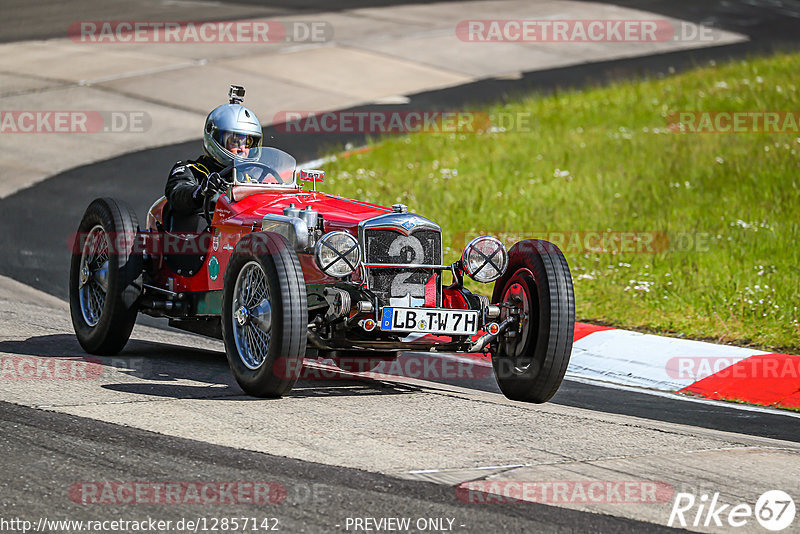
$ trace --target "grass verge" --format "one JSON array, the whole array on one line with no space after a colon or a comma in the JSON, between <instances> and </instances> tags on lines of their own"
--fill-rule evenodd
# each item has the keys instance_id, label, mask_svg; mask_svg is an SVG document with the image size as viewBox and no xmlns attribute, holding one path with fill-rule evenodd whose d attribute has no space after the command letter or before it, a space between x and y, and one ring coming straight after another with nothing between
<instances>
[{"instance_id":1,"label":"grass verge","mask_svg":"<svg viewBox=\"0 0 800 534\"><path fill-rule=\"evenodd\" d=\"M534 96L483 110L495 117L531 117L531 129L453 134L415 134L371 141L374 150L335 160L327 167L330 192L388 205L398 201L443 225L447 262L455 260L467 235L500 233L509 241L531 237L551 238L564 249L575 281L577 309L580 320L688 337L777 349L800 354L800 168L800 133L683 133L669 129L667 116L682 110L766 111L797 111L800 55L788 54L704 67L672 77L618 83L604 87ZM642 253L597 240L591 231L616 236L635 231L634 245L654 245ZM490 287L472 284L470 289L490 294Z\"/></svg>"}]
</instances>

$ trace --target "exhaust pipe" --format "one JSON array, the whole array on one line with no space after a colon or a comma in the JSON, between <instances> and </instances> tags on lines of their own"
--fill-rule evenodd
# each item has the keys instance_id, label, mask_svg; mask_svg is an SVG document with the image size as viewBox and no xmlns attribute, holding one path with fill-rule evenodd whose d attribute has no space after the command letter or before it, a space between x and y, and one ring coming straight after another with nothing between
<instances>
[{"instance_id":1,"label":"exhaust pipe","mask_svg":"<svg viewBox=\"0 0 800 534\"><path fill-rule=\"evenodd\" d=\"M517 322L516 318L509 316L503 322L498 325L495 323L490 324L490 329L495 331L494 332L488 331L475 341L465 352L484 352L487 345L496 339ZM497 328L493 329L492 326L496 326Z\"/></svg>"}]
</instances>

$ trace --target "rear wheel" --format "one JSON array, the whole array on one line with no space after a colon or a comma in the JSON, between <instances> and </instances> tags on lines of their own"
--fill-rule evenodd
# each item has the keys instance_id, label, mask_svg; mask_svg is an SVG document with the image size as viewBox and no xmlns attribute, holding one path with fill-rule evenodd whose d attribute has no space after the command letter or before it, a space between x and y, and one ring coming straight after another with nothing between
<instances>
[{"instance_id":1,"label":"rear wheel","mask_svg":"<svg viewBox=\"0 0 800 534\"><path fill-rule=\"evenodd\" d=\"M84 212L73 247L69 283L71 317L78 341L85 351L92 354L111 355L118 353L127 343L136 320L138 299L141 293L142 256L136 250L136 238L138 230L138 221L135 214L126 204L107 198L94 200Z\"/></svg>"},{"instance_id":2,"label":"rear wheel","mask_svg":"<svg viewBox=\"0 0 800 534\"><path fill-rule=\"evenodd\" d=\"M571 354L574 331L574 295L572 281L567 262L560 250L554 244L539 240L527 240L515 244L509 252L509 264L506 274L495 283L493 301L502 305L501 320L513 315L517 320L517 325L492 344L492 363L500 389L509 399L538 403L545 403L555 394L564 378Z\"/></svg>"},{"instance_id":3,"label":"rear wheel","mask_svg":"<svg viewBox=\"0 0 800 534\"><path fill-rule=\"evenodd\" d=\"M259 397L279 397L289 392L299 377L306 349L308 315L305 283L298 258L284 237L278 234L264 232L248 235L241 239L234 250L225 273L223 288L222 329L228 362L238 383L246 393Z\"/></svg>"}]
</instances>

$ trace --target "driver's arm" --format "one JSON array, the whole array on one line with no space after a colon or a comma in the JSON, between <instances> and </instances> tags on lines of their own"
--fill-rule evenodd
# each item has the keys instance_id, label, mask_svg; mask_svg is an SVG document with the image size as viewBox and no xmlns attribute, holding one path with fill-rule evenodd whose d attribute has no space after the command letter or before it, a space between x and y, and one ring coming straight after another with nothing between
<instances>
[{"instance_id":1,"label":"driver's arm","mask_svg":"<svg viewBox=\"0 0 800 534\"><path fill-rule=\"evenodd\" d=\"M169 203L173 210L179 213L194 213L202 207L203 201L203 196L200 190L200 183L189 163L179 162L171 170L165 189L165 195Z\"/></svg>"}]
</instances>

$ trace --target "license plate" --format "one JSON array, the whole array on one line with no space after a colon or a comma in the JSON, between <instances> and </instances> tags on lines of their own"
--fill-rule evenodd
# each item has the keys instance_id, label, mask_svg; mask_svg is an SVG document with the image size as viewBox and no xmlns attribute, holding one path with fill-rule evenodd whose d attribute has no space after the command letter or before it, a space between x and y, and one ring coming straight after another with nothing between
<instances>
[{"instance_id":1,"label":"license plate","mask_svg":"<svg viewBox=\"0 0 800 534\"><path fill-rule=\"evenodd\" d=\"M385 331L408 332L455 335L472 335L478 332L478 312L473 310L462 310L423 308L411 308L383 307L381 317L381 330Z\"/></svg>"}]
</instances>

